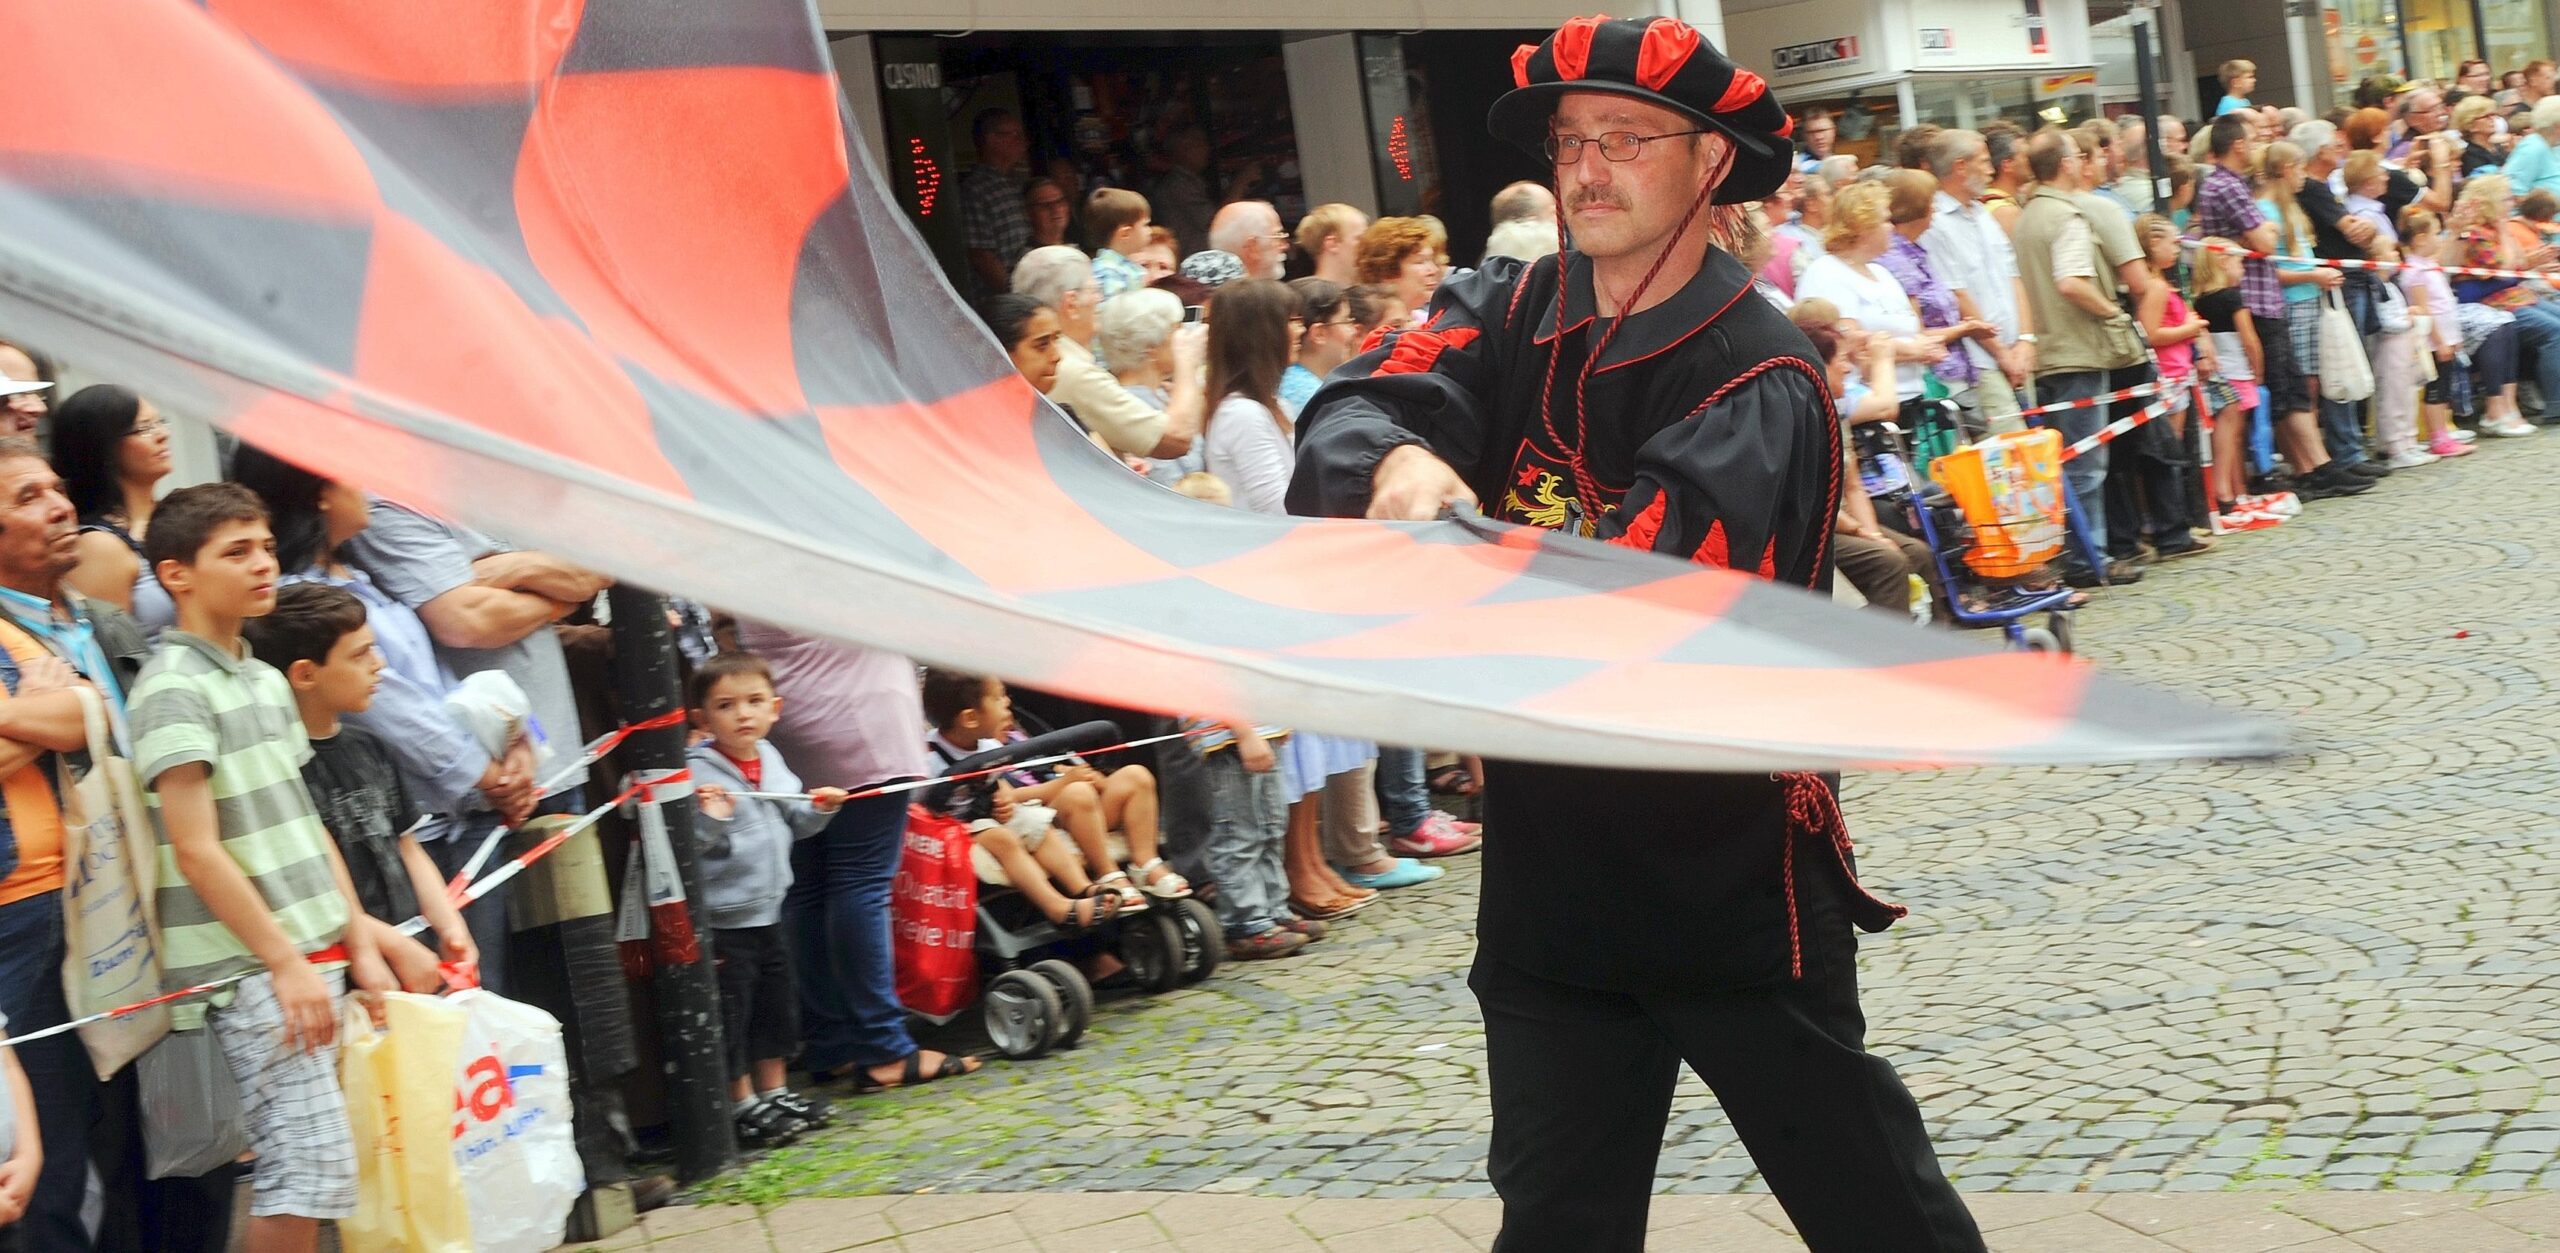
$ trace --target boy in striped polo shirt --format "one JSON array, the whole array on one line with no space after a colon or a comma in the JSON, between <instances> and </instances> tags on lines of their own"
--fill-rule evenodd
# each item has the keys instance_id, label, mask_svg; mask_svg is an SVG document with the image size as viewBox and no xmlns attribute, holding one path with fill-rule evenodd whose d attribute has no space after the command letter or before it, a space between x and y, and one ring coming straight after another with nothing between
<instances>
[{"instance_id":1,"label":"boy in striped polo shirt","mask_svg":"<svg viewBox=\"0 0 2560 1253\"><path fill-rule=\"evenodd\" d=\"M346 981L369 993L395 987L368 930L348 925L362 914L349 876L305 789L299 768L312 754L289 684L277 670L253 657L241 637L242 621L273 609L279 572L265 509L254 493L223 482L174 491L155 511L143 553L177 605L177 620L136 682L129 705L137 759L161 822L162 850L157 897L166 983L171 990L229 976L253 974L213 1000L204 1016L240 1086L247 1138L257 1161L247 1245L255 1253L306 1253L317 1245L317 1220L347 1217L355 1208L355 1149L335 1071L335 1034ZM179 1027L194 1026L183 1006Z\"/></svg>"}]
</instances>

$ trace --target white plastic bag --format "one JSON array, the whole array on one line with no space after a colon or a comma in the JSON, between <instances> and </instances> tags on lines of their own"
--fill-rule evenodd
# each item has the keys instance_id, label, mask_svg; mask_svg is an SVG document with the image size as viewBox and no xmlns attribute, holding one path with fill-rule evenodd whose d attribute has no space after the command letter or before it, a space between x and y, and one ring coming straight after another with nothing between
<instances>
[{"instance_id":1,"label":"white plastic bag","mask_svg":"<svg viewBox=\"0 0 2560 1253\"><path fill-rule=\"evenodd\" d=\"M554 757L547 740L558 729L541 726L532 716L530 699L512 677L499 669L474 673L460 680L446 699L447 711L473 734L482 749L493 757L502 756L517 739L531 735L536 769L548 764Z\"/></svg>"},{"instance_id":2,"label":"white plastic bag","mask_svg":"<svg viewBox=\"0 0 2560 1253\"><path fill-rule=\"evenodd\" d=\"M2372 367L2364 349L2361 332L2338 292L2333 289L2323 296L2318 332L2320 393L2324 399L2348 404L2371 398L2376 387Z\"/></svg>"},{"instance_id":3,"label":"white plastic bag","mask_svg":"<svg viewBox=\"0 0 2560 1253\"><path fill-rule=\"evenodd\" d=\"M469 1014L458 1076L453 1149L469 1211L474 1247L482 1253L543 1253L563 1242L570 1210L586 1186L574 1142L566 1057L558 1021L540 1010L477 989L452 996Z\"/></svg>"}]
</instances>

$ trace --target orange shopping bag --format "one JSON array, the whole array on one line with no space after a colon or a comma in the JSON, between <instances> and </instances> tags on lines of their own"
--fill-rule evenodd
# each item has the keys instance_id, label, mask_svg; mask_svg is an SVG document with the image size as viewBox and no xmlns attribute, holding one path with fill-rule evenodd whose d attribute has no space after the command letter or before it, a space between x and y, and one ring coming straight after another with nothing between
<instances>
[{"instance_id":1,"label":"orange shopping bag","mask_svg":"<svg viewBox=\"0 0 2560 1253\"><path fill-rule=\"evenodd\" d=\"M2060 434L2049 428L1999 434L1939 456L1930 463L1929 474L1951 494L1975 536L1963 559L1975 573L1985 578L2010 579L2032 574L2061 553L2065 523Z\"/></svg>"}]
</instances>

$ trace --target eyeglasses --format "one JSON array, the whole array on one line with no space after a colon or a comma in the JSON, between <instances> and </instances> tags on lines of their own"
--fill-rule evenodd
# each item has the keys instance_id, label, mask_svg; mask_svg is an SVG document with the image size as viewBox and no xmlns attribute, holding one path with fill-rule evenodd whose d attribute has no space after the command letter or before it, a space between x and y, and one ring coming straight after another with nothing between
<instances>
[{"instance_id":1,"label":"eyeglasses","mask_svg":"<svg viewBox=\"0 0 2560 1253\"><path fill-rule=\"evenodd\" d=\"M1029 207L1035 210L1044 211L1062 209L1067 208L1067 202L1063 199L1044 199L1031 201Z\"/></svg>"},{"instance_id":2,"label":"eyeglasses","mask_svg":"<svg viewBox=\"0 0 2560 1253\"><path fill-rule=\"evenodd\" d=\"M1708 128L1689 131L1650 135L1622 131L1605 133L1595 138L1551 133L1546 137L1544 148L1546 156L1558 166L1572 166L1580 163L1585 147L1597 147L1603 157L1614 164L1635 160L1641 153L1644 145L1655 140L1711 133Z\"/></svg>"}]
</instances>

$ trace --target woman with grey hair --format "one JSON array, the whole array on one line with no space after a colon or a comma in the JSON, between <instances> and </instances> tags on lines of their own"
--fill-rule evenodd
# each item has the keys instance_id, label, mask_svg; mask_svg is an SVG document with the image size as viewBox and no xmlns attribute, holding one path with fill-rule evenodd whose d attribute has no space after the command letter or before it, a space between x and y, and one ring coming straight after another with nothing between
<instances>
[{"instance_id":1,"label":"woman with grey hair","mask_svg":"<svg viewBox=\"0 0 2560 1253\"><path fill-rule=\"evenodd\" d=\"M1179 298L1166 291L1145 287L1124 292L1100 305L1094 346L1098 360L1135 399L1169 414L1171 429L1199 430L1204 402L1203 377L1205 326L1183 324L1184 308ZM1145 472L1150 479L1169 486L1205 466L1205 446L1196 441L1180 456L1148 458Z\"/></svg>"}]
</instances>

